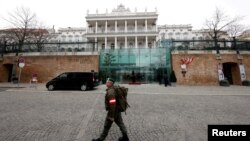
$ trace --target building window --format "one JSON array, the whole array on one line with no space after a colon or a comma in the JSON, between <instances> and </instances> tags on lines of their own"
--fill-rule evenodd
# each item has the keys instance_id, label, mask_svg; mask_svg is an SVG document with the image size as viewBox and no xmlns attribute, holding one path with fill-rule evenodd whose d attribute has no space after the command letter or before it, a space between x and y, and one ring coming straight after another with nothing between
<instances>
[{"instance_id":1,"label":"building window","mask_svg":"<svg viewBox=\"0 0 250 141\"><path fill-rule=\"evenodd\" d=\"M149 49L150 48L152 48L152 43L150 41L148 44Z\"/></svg>"},{"instance_id":2,"label":"building window","mask_svg":"<svg viewBox=\"0 0 250 141\"><path fill-rule=\"evenodd\" d=\"M123 43L120 43L120 49L123 47Z\"/></svg>"},{"instance_id":3,"label":"building window","mask_svg":"<svg viewBox=\"0 0 250 141\"><path fill-rule=\"evenodd\" d=\"M173 33L169 33L168 35L170 40L173 36Z\"/></svg>"},{"instance_id":4,"label":"building window","mask_svg":"<svg viewBox=\"0 0 250 141\"><path fill-rule=\"evenodd\" d=\"M111 43L111 49L114 49L114 43Z\"/></svg>"},{"instance_id":5,"label":"building window","mask_svg":"<svg viewBox=\"0 0 250 141\"><path fill-rule=\"evenodd\" d=\"M82 37L82 41L85 42L86 42L86 38L84 37Z\"/></svg>"},{"instance_id":6,"label":"building window","mask_svg":"<svg viewBox=\"0 0 250 141\"><path fill-rule=\"evenodd\" d=\"M162 40L165 39L165 33L161 33L161 38Z\"/></svg>"},{"instance_id":7,"label":"building window","mask_svg":"<svg viewBox=\"0 0 250 141\"><path fill-rule=\"evenodd\" d=\"M68 36L69 42L72 42L72 35L70 35Z\"/></svg>"},{"instance_id":8,"label":"building window","mask_svg":"<svg viewBox=\"0 0 250 141\"><path fill-rule=\"evenodd\" d=\"M105 43L102 43L102 49L105 49Z\"/></svg>"},{"instance_id":9,"label":"building window","mask_svg":"<svg viewBox=\"0 0 250 141\"><path fill-rule=\"evenodd\" d=\"M130 49L131 48L133 47L133 43L131 41L129 44Z\"/></svg>"}]
</instances>

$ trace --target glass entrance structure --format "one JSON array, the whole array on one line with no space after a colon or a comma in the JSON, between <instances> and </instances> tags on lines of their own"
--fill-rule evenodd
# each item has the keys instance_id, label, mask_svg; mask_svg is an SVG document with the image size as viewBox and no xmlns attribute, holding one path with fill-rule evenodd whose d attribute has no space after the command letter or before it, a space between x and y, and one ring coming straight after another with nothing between
<instances>
[{"instance_id":1,"label":"glass entrance structure","mask_svg":"<svg viewBox=\"0 0 250 141\"><path fill-rule=\"evenodd\" d=\"M163 81L164 76L167 75L170 79L171 61L170 48L128 48L126 49L106 49L100 51L100 77L103 82L105 82L107 77L111 77L115 79L119 83L150 83L159 82Z\"/></svg>"}]
</instances>

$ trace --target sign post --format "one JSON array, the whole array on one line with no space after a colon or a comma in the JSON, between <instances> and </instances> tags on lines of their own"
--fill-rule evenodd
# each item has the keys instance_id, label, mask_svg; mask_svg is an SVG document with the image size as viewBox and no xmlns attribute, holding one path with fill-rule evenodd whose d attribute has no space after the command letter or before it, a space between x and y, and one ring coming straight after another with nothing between
<instances>
[{"instance_id":1,"label":"sign post","mask_svg":"<svg viewBox=\"0 0 250 141\"><path fill-rule=\"evenodd\" d=\"M220 62L218 65L218 73L219 81L221 81L225 79L223 71L223 66Z\"/></svg>"},{"instance_id":2,"label":"sign post","mask_svg":"<svg viewBox=\"0 0 250 141\"><path fill-rule=\"evenodd\" d=\"M245 69L243 64L239 64L240 74L241 81L243 81L247 79L246 76Z\"/></svg>"},{"instance_id":3,"label":"sign post","mask_svg":"<svg viewBox=\"0 0 250 141\"><path fill-rule=\"evenodd\" d=\"M22 69L25 65L25 63L24 58L21 58L21 56L18 60L18 67L20 68L18 80L18 86L19 88L19 84L21 77L21 73Z\"/></svg>"}]
</instances>

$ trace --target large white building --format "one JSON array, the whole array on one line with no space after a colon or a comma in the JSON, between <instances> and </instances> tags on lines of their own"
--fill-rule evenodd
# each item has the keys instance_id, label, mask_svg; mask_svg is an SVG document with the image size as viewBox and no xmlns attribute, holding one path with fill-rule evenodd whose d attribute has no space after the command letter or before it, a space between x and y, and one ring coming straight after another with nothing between
<instances>
[{"instance_id":1,"label":"large white building","mask_svg":"<svg viewBox=\"0 0 250 141\"><path fill-rule=\"evenodd\" d=\"M98 9L95 14L90 14L87 10L86 21L86 28L75 28L71 27L65 28L61 28L51 36L50 41L53 42L68 42L66 43L75 42L86 42L95 43L95 48L104 49L117 48L115 49L130 48L152 48L156 47L157 41L166 40L174 40L181 42L174 44L178 46L184 43L181 43L182 40L212 40L211 36L208 34L208 30L201 29L199 30L193 30L192 24L168 25L157 25L158 16L157 9L153 12L148 12L146 8L144 12L137 12L137 8L132 13L129 8L125 8L125 5L120 4L114 9L109 13L107 9L105 13L98 13ZM227 39L230 37L226 34L223 34L219 39ZM68 47L75 48L76 45L71 45ZM196 43L192 44L202 44L201 48L204 43Z\"/></svg>"},{"instance_id":2,"label":"large white building","mask_svg":"<svg viewBox=\"0 0 250 141\"><path fill-rule=\"evenodd\" d=\"M50 42L87 42L87 39L85 35L86 33L86 28L80 27L69 27L67 28L59 28L57 32L51 33L52 36L50 38Z\"/></svg>"},{"instance_id":3,"label":"large white building","mask_svg":"<svg viewBox=\"0 0 250 141\"><path fill-rule=\"evenodd\" d=\"M239 39L244 40L250 40L250 29L246 30L245 30L239 38Z\"/></svg>"},{"instance_id":4,"label":"large white building","mask_svg":"<svg viewBox=\"0 0 250 141\"><path fill-rule=\"evenodd\" d=\"M46 50L50 51L51 50L70 51L78 51L85 50L88 48L92 48L92 46L91 45L82 43L83 42L87 42L86 33L86 28L80 27L68 27L66 28L59 28L57 32L54 29L50 30L50 34L49 39L48 39L50 43L60 43L60 47L58 47L58 44L51 44L46 46Z\"/></svg>"},{"instance_id":5,"label":"large white building","mask_svg":"<svg viewBox=\"0 0 250 141\"><path fill-rule=\"evenodd\" d=\"M153 12L147 12L147 9L145 9L145 12L137 12L136 8L135 10L136 11L132 12L122 4L115 9L113 9L111 13L107 13L109 12L99 14L97 10L95 14L91 14L87 13L86 19L87 25L87 31L86 36L89 42L97 42L99 48L105 49L114 48L154 48L156 45L156 39L158 35L157 22L158 16L157 11Z\"/></svg>"},{"instance_id":6,"label":"large white building","mask_svg":"<svg viewBox=\"0 0 250 141\"><path fill-rule=\"evenodd\" d=\"M189 23L188 25L163 25L158 27L159 32L158 37L159 40L167 39L172 40L170 39L181 40L188 40L192 39L192 27Z\"/></svg>"}]
</instances>

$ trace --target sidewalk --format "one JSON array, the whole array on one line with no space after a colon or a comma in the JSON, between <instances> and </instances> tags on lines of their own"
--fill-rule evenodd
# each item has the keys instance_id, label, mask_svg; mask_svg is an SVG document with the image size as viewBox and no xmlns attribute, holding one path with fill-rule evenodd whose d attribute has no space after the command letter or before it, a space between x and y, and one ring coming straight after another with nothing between
<instances>
[{"instance_id":1,"label":"sidewalk","mask_svg":"<svg viewBox=\"0 0 250 141\"><path fill-rule=\"evenodd\" d=\"M41 83L36 84L24 83L15 84L13 83L0 83L0 88L27 88L36 86L37 88L40 87L44 87L45 89L45 84Z\"/></svg>"},{"instance_id":2,"label":"sidewalk","mask_svg":"<svg viewBox=\"0 0 250 141\"><path fill-rule=\"evenodd\" d=\"M11 88L15 89L30 90L36 89L40 91L43 90L47 90L45 86L45 84L41 83L36 84L24 83L15 84L13 83L0 83L0 88L8 88L12 89Z\"/></svg>"},{"instance_id":3,"label":"sidewalk","mask_svg":"<svg viewBox=\"0 0 250 141\"><path fill-rule=\"evenodd\" d=\"M131 107L127 111L127 115L122 116L124 121L131 141L202 141L207 139L207 125L214 124L249 124L250 110L250 87L236 86L225 87L215 86L186 86L166 87L156 84L130 85L122 85L129 88L128 100ZM30 87L30 84L20 84L20 85L9 83L0 83L0 113L1 117L0 132L0 136L1 140L12 141L16 140L23 141L88 141L99 136L102 131L106 114L104 103L106 85L101 85L94 90L86 91L75 90L73 91L49 91L45 88L45 84L38 84L37 87ZM121 135L118 126L114 125L110 130L107 141L113 141L118 139Z\"/></svg>"},{"instance_id":4,"label":"sidewalk","mask_svg":"<svg viewBox=\"0 0 250 141\"><path fill-rule=\"evenodd\" d=\"M215 86L186 86L180 85L182 86L176 86L172 87L172 86L165 87L164 85L154 84L131 85L128 84L119 84L121 85L129 88L129 93L136 94L162 94L183 95L250 95L250 87L244 86L239 86L233 85L229 87ZM0 83L0 88L11 88L8 90L15 91L39 91L41 92L48 91L44 83L33 84L25 83L18 84L8 83ZM104 93L106 88L106 86L102 84L97 87L93 90L86 91L83 93ZM83 92L79 90L79 91L73 90L76 92ZM60 91L62 90L58 90L56 91Z\"/></svg>"}]
</instances>

